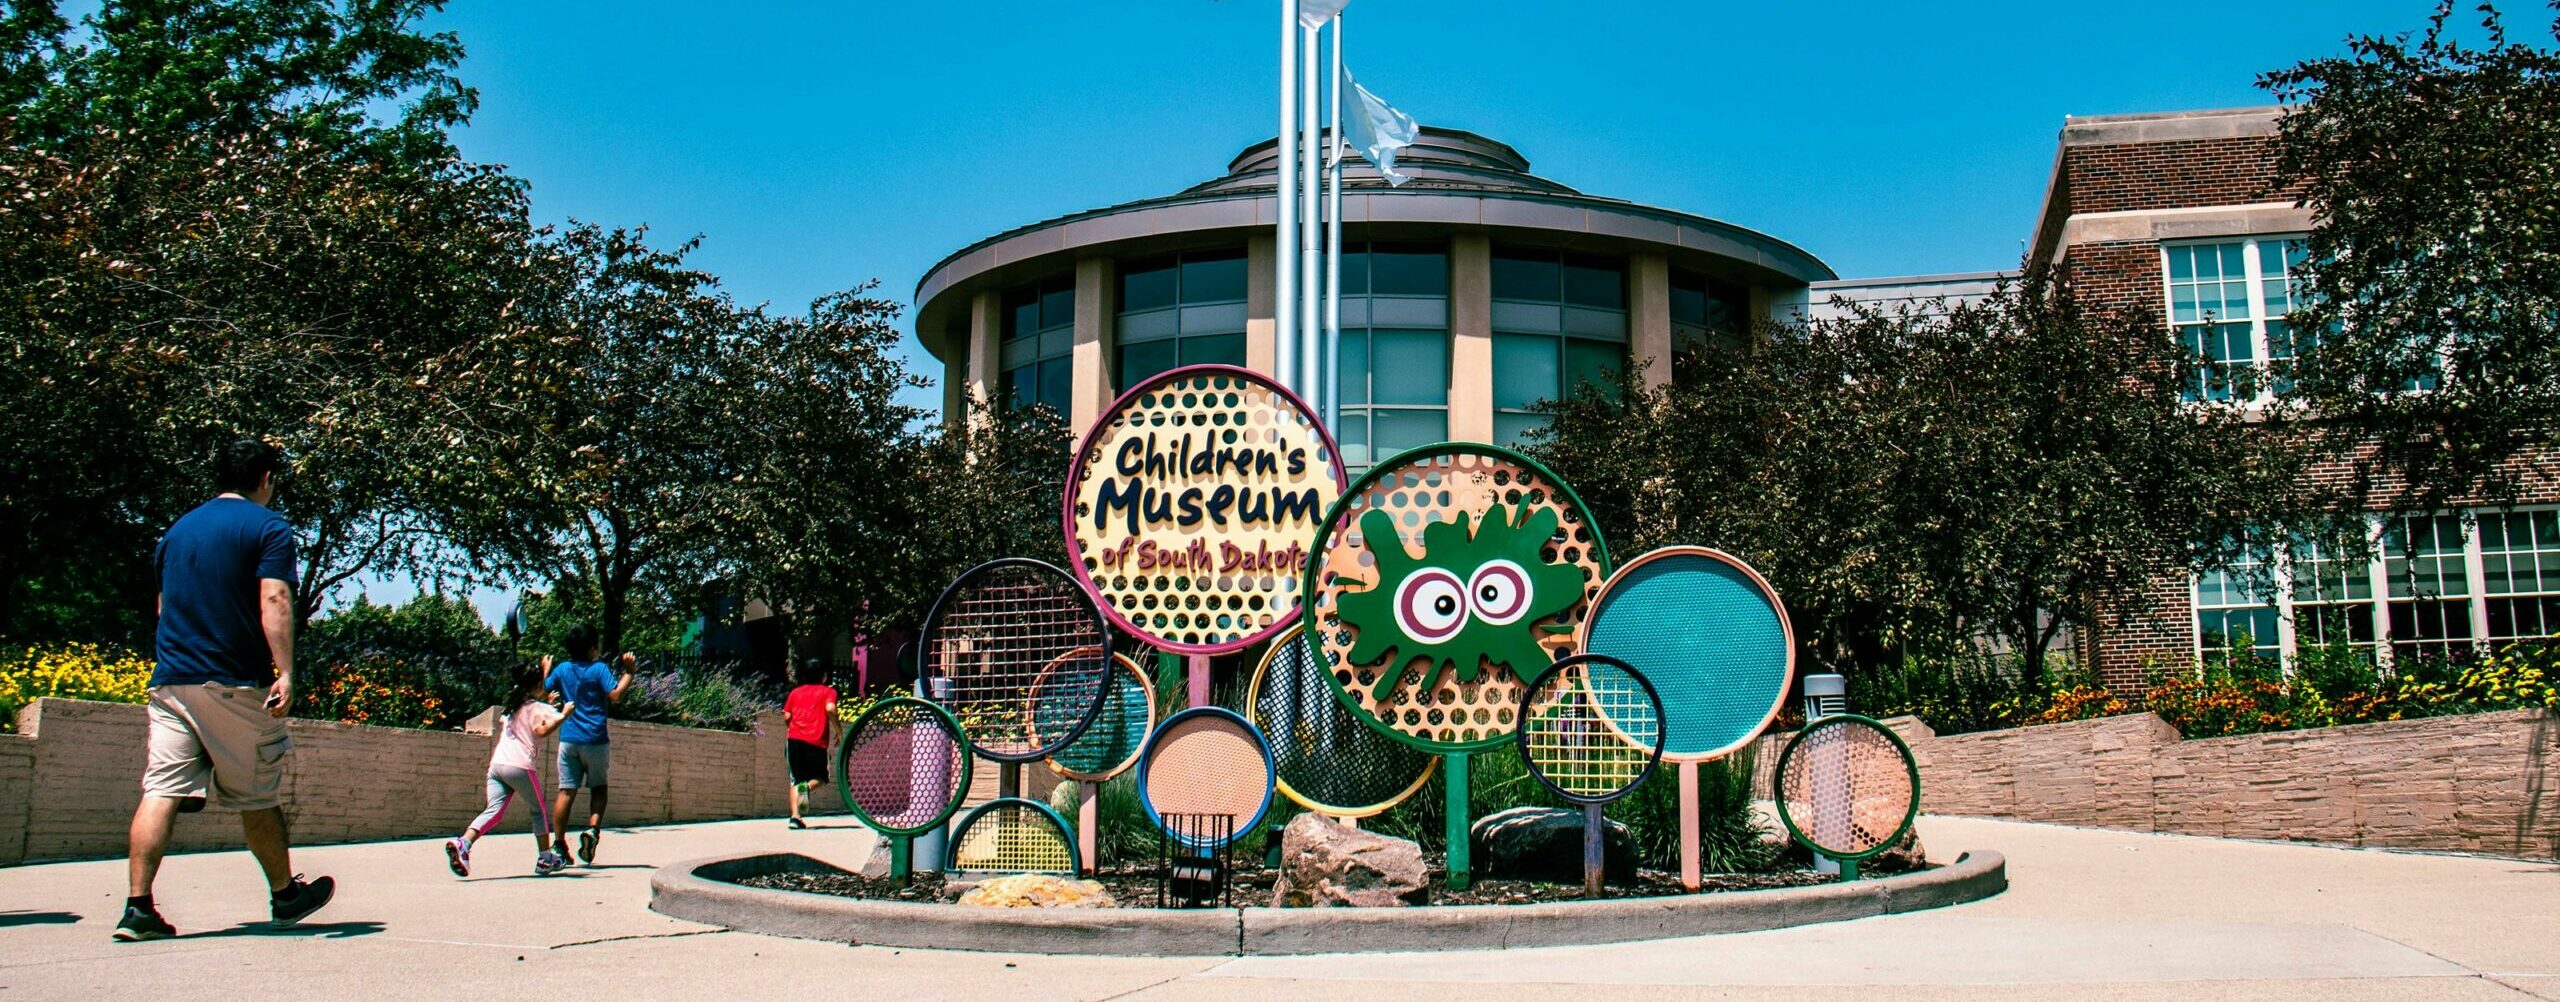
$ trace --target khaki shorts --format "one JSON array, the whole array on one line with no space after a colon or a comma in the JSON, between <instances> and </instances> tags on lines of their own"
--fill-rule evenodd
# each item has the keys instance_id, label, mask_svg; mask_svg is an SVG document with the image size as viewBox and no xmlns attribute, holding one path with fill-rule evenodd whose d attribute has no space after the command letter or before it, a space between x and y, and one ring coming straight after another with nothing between
<instances>
[{"instance_id":1,"label":"khaki shorts","mask_svg":"<svg viewBox=\"0 0 2560 1002\"><path fill-rule=\"evenodd\" d=\"M148 700L148 756L142 783L144 795L176 798L209 797L214 805L228 810L249 811L276 807L285 763L292 746L282 719L270 716L264 706L265 689L205 684L151 688Z\"/></svg>"}]
</instances>

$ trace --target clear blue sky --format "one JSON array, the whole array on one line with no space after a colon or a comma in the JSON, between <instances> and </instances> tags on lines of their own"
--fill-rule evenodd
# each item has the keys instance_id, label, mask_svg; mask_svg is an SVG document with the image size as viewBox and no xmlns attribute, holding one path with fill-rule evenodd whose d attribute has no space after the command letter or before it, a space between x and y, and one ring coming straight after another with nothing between
<instances>
[{"instance_id":1,"label":"clear blue sky","mask_svg":"<svg viewBox=\"0 0 2560 1002\"><path fill-rule=\"evenodd\" d=\"M948 252L1003 229L1072 211L1169 192L1215 175L1237 150L1274 132L1277 0L960 3L565 4L458 0L430 25L458 33L470 53L460 72L484 103L459 140L467 157L506 164L530 182L537 217L648 225L668 240L704 236L697 259L741 298L796 309L812 297L877 278L885 296L906 303L920 274ZM1850 277L2011 267L2046 181L2062 116L2269 104L2255 74L2337 50L2348 34L2416 29L2430 8L2424 0L2280 0L2250 4L2172 0L2135 4L1975 3L1959 14L1935 4L1415 0L1353 0L1347 11L1349 64L1366 85L1426 124L1468 129L1514 144L1545 175L1582 190L1722 218L1797 243ZM920 372L941 374L908 340Z\"/></svg>"}]
</instances>

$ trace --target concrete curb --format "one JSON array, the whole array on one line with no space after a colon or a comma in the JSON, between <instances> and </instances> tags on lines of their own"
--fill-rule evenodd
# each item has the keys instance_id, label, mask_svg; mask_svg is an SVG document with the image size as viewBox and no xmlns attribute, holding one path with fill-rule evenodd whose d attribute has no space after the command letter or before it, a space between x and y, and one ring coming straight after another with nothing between
<instances>
[{"instance_id":1,"label":"concrete curb","mask_svg":"<svg viewBox=\"0 0 2560 1002\"><path fill-rule=\"evenodd\" d=\"M1763 930L1935 908L1987 898L2006 890L2005 860L1999 853L1970 852L1938 869L1841 885L1716 893L1688 897L1378 909L1094 909L1088 910L964 909L938 904L875 901L746 887L731 881L778 872L836 870L830 865L795 853L701 858L664 867L653 876L651 909L670 916L747 932L868 945L1022 953L1169 956L1260 955L1451 950L1593 944Z\"/></svg>"}]
</instances>

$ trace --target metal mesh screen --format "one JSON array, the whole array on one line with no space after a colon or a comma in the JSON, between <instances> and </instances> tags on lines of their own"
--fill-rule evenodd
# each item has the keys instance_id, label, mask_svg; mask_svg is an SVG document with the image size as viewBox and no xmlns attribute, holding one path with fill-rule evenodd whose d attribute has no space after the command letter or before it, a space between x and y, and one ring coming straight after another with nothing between
<instances>
[{"instance_id":1,"label":"metal mesh screen","mask_svg":"<svg viewBox=\"0 0 2560 1002\"><path fill-rule=\"evenodd\" d=\"M1639 784L1659 760L1665 725L1662 703L1646 680L1623 662L1604 657L1580 656L1561 661L1539 676L1527 694L1518 742L1531 774L1566 799L1588 804L1611 801Z\"/></svg>"},{"instance_id":2,"label":"metal mesh screen","mask_svg":"<svg viewBox=\"0 0 2560 1002\"><path fill-rule=\"evenodd\" d=\"M1854 858L1876 852L1898 838L1915 811L1920 790L1907 748L1879 723L1858 717L1830 717L1814 722L1790 741L1777 766L1776 794L1782 817L1797 836L1818 852L1837 858Z\"/></svg>"},{"instance_id":3,"label":"metal mesh screen","mask_svg":"<svg viewBox=\"0 0 2560 1002\"><path fill-rule=\"evenodd\" d=\"M1755 572L1724 554L1701 548L1684 547L1653 551L1622 566L1601 591L1584 628L1584 650L1616 658L1638 667L1661 694L1669 720L1663 756L1673 761L1699 761L1723 755L1754 739L1774 716L1792 683L1794 644L1779 600Z\"/></svg>"},{"instance_id":4,"label":"metal mesh screen","mask_svg":"<svg viewBox=\"0 0 2560 1002\"><path fill-rule=\"evenodd\" d=\"M1090 782L1104 782L1133 766L1155 721L1153 687L1134 661L1115 652L1111 684L1090 724L1072 741L1049 757L1050 765L1063 777ZM1041 713L1064 713L1070 709L1064 702L1042 699L1035 704ZM1043 723L1044 732L1055 725Z\"/></svg>"},{"instance_id":5,"label":"metal mesh screen","mask_svg":"<svg viewBox=\"0 0 2560 1002\"><path fill-rule=\"evenodd\" d=\"M965 871L1072 874L1077 871L1074 837L1060 819L1043 806L1017 797L987 802L964 817L954 834L947 863L949 870Z\"/></svg>"},{"instance_id":6,"label":"metal mesh screen","mask_svg":"<svg viewBox=\"0 0 2560 1002\"><path fill-rule=\"evenodd\" d=\"M964 795L968 766L965 740L953 729L950 719L930 705L900 697L878 703L851 726L839 749L837 767L840 789L847 803L866 825L890 835L910 835L935 827L955 809Z\"/></svg>"},{"instance_id":7,"label":"metal mesh screen","mask_svg":"<svg viewBox=\"0 0 2560 1002\"><path fill-rule=\"evenodd\" d=\"M1307 809L1336 817L1366 817L1386 810L1422 789L1435 767L1438 758L1378 732L1353 714L1327 681L1301 631L1293 631L1272 647L1255 674L1248 697L1249 717L1271 746L1279 792Z\"/></svg>"},{"instance_id":8,"label":"metal mesh screen","mask_svg":"<svg viewBox=\"0 0 2560 1002\"><path fill-rule=\"evenodd\" d=\"M1325 664L1358 711L1436 751L1478 750L1499 744L1514 734L1521 691L1542 664L1485 671L1464 682L1456 672L1430 672L1433 661L1405 644L1373 664L1348 663L1358 632L1342 615L1342 595L1394 585L1379 581L1378 548L1398 545L1419 552L1427 526L1464 520L1481 527L1487 512L1501 505L1515 524L1551 512L1558 527L1535 559L1575 567L1582 575L1581 599L1551 615L1514 624L1516 629L1529 632L1550 658L1572 649L1574 635L1609 569L1605 547L1588 512L1570 491L1518 455L1490 446L1451 443L1409 451L1356 481L1319 536L1308 608ZM1398 539L1369 540L1360 526L1371 510L1392 514ZM1383 699L1375 694L1382 675L1397 676ZM1420 684L1425 677L1436 677L1428 690Z\"/></svg>"},{"instance_id":9,"label":"metal mesh screen","mask_svg":"<svg viewBox=\"0 0 2560 1002\"><path fill-rule=\"evenodd\" d=\"M958 715L973 749L998 761L1019 762L1041 758L1068 744L1084 729L1100 703L1112 669L1102 617L1090 598L1065 572L1036 560L1006 559L973 568L943 592L928 619L921 639L926 696Z\"/></svg>"},{"instance_id":10,"label":"metal mesh screen","mask_svg":"<svg viewBox=\"0 0 2560 1002\"><path fill-rule=\"evenodd\" d=\"M1260 821L1273 790L1274 779L1264 740L1250 724L1230 712L1214 708L1196 708L1174 716L1151 739L1140 765L1139 787L1149 809L1158 820L1173 815L1229 815L1235 819L1233 832L1248 832Z\"/></svg>"}]
</instances>

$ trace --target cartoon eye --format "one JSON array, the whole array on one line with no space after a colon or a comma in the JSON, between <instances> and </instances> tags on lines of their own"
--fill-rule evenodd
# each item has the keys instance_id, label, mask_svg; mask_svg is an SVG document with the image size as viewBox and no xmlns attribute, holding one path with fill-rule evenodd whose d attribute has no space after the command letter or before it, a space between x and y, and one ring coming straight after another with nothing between
<instances>
[{"instance_id":1,"label":"cartoon eye","mask_svg":"<svg viewBox=\"0 0 2560 1002\"><path fill-rule=\"evenodd\" d=\"M1479 567L1471 577L1467 591L1475 616L1486 623L1497 626L1509 624L1519 619L1529 608L1533 590L1525 571L1519 564L1509 560L1493 560Z\"/></svg>"},{"instance_id":2,"label":"cartoon eye","mask_svg":"<svg viewBox=\"0 0 2560 1002\"><path fill-rule=\"evenodd\" d=\"M1413 640L1427 645L1444 642L1458 634L1466 619L1468 606L1465 589L1454 574L1439 568L1421 568L1397 585L1394 608L1398 626Z\"/></svg>"}]
</instances>

